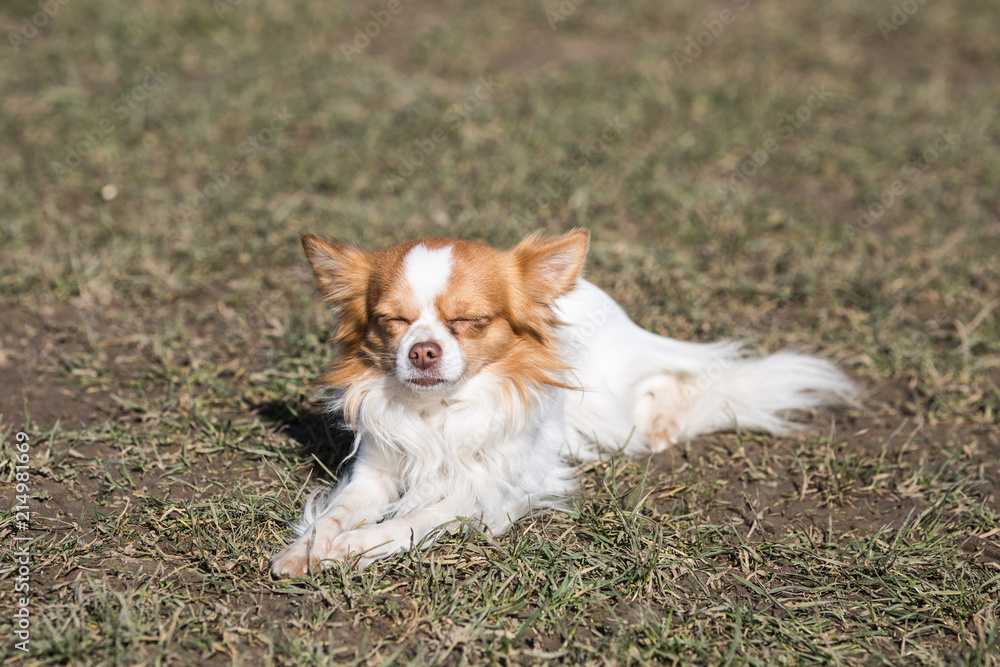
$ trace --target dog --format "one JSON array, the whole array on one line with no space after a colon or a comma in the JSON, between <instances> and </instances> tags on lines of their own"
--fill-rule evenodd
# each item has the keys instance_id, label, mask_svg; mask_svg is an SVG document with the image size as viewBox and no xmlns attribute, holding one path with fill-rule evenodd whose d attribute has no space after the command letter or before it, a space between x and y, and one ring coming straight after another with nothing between
<instances>
[{"instance_id":1,"label":"dog","mask_svg":"<svg viewBox=\"0 0 1000 667\"><path fill-rule=\"evenodd\" d=\"M271 572L277 578L300 577L338 562L354 562L359 567L416 545L427 546L458 520L479 524L490 535L501 535L519 518L539 509L558 508L578 489L570 459L589 459L606 452L646 455L702 434L736 427L779 434L792 430L787 413L853 400L855 387L845 374L821 358L788 351L754 359L734 342L705 344L679 341L653 334L635 325L609 295L580 277L589 243L588 232L578 229L554 238L533 234L509 251L451 238L424 238L374 252L309 234L301 238L320 293L338 316L335 338L340 358L321 383L336 390L330 410L339 412L356 435L346 472L329 495L313 493L294 528L300 536L271 560Z\"/></svg>"}]
</instances>

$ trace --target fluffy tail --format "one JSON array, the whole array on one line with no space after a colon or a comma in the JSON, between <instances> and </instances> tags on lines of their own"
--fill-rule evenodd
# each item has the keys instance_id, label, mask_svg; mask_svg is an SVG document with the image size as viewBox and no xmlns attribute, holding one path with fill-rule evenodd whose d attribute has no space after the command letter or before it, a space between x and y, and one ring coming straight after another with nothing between
<instances>
[{"instance_id":1,"label":"fluffy tail","mask_svg":"<svg viewBox=\"0 0 1000 667\"><path fill-rule=\"evenodd\" d=\"M662 370L647 376L636 384L635 420L640 432L645 431L650 449L656 451L674 443L715 431L737 428L781 434L791 432L798 426L787 420L791 413L832 404L855 403L859 390L845 374L823 359L787 350L759 358L748 357L740 346L703 346L702 352L711 351L711 358L701 355L698 370L685 369L679 372L669 367L676 358L674 349L665 356Z\"/></svg>"},{"instance_id":2,"label":"fluffy tail","mask_svg":"<svg viewBox=\"0 0 1000 667\"><path fill-rule=\"evenodd\" d=\"M608 295L582 279L576 290L559 301L559 316L568 323L565 350L574 367L573 382L585 390L568 394L565 406L568 452L588 458L595 448L634 454L661 450L673 443L711 432L735 427L781 434L796 428L788 419L791 413L828 404L857 402L858 390L849 378L827 361L789 350L763 357L749 356L741 345L731 342L706 344L681 341L654 334L635 325Z\"/></svg>"}]
</instances>

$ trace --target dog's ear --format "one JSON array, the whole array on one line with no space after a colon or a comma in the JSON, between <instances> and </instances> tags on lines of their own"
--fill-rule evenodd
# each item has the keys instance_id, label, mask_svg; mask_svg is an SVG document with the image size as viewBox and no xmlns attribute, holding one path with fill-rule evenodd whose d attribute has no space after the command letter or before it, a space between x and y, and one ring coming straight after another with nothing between
<instances>
[{"instance_id":1,"label":"dog's ear","mask_svg":"<svg viewBox=\"0 0 1000 667\"><path fill-rule=\"evenodd\" d=\"M361 249L336 240L328 242L311 233L301 237L303 248L314 273L317 286L323 299L341 308L345 307L352 301L364 298L371 271L371 254Z\"/></svg>"},{"instance_id":2,"label":"dog's ear","mask_svg":"<svg viewBox=\"0 0 1000 667\"><path fill-rule=\"evenodd\" d=\"M558 237L543 237L540 232L533 233L511 251L522 276L523 288L533 301L545 304L551 304L559 297L573 289L580 275L589 244L589 232L577 229Z\"/></svg>"}]
</instances>

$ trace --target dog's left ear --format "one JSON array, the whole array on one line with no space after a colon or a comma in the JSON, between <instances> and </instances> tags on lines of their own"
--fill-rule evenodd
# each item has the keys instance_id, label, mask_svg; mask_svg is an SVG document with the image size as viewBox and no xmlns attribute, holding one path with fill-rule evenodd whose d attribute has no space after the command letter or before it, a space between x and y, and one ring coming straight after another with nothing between
<instances>
[{"instance_id":1,"label":"dog's left ear","mask_svg":"<svg viewBox=\"0 0 1000 667\"><path fill-rule=\"evenodd\" d=\"M520 270L525 291L537 303L551 304L559 297L573 289L580 275L589 244L589 232L577 229L558 237L545 237L538 233L532 234L511 251Z\"/></svg>"}]
</instances>

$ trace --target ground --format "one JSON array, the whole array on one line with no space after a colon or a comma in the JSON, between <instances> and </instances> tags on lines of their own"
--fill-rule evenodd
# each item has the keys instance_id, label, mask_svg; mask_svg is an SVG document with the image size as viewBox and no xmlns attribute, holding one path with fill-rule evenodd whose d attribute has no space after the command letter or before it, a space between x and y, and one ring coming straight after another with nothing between
<instances>
[{"instance_id":1,"label":"ground","mask_svg":"<svg viewBox=\"0 0 1000 667\"><path fill-rule=\"evenodd\" d=\"M981 0L783 4L779 0L460 3L215 0L211 3L12 1L0 7L0 183L0 392L1 478L0 660L14 664L538 664L1000 664L1000 435L1000 169L999 6ZM531 517L500 538L458 533L431 549L380 562L360 574L347 566L302 581L273 581L266 569L309 491L331 480L347 434L327 424L315 382L333 359L331 315L316 300L297 237L309 232L375 247L426 235L449 235L507 245L537 229L555 233L580 226L594 235L587 273L646 328L686 340L738 337L763 350L800 347L834 360L867 390L863 405L800 415L806 429L790 438L739 432L700 438L643 461L617 458L581 466L582 495L569 513Z\"/></svg>"}]
</instances>

